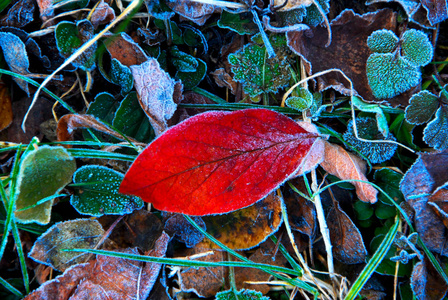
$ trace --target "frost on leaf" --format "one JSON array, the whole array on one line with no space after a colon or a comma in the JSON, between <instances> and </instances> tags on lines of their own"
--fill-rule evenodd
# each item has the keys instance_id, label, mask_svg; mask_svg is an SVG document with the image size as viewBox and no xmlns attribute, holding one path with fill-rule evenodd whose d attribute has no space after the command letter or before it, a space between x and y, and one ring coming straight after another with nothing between
<instances>
[{"instance_id":1,"label":"frost on leaf","mask_svg":"<svg viewBox=\"0 0 448 300\"><path fill-rule=\"evenodd\" d=\"M265 296L260 292L253 290L246 290L244 289L237 291L231 289L231 290L222 291L216 294L215 299L218 300L269 300L270 298L266 296Z\"/></svg>"},{"instance_id":2,"label":"frost on leaf","mask_svg":"<svg viewBox=\"0 0 448 300\"><path fill-rule=\"evenodd\" d=\"M15 219L20 223L29 223L34 222L40 224L48 224L50 220L52 207L54 198L49 198L43 203L38 202L48 197L52 197L63 189L71 180L72 175L76 168L76 164L74 158L62 147L54 147L42 146L26 155L21 161L17 182L17 191Z\"/></svg>"},{"instance_id":3,"label":"frost on leaf","mask_svg":"<svg viewBox=\"0 0 448 300\"><path fill-rule=\"evenodd\" d=\"M134 79L134 84L137 91L139 101L141 106L149 118L150 122L154 129L156 135L160 135L167 127L166 121L172 117L177 107L173 100L174 88L176 83L160 66L156 59L152 58L139 65L130 66Z\"/></svg>"},{"instance_id":4,"label":"frost on leaf","mask_svg":"<svg viewBox=\"0 0 448 300\"><path fill-rule=\"evenodd\" d=\"M311 26L316 26L323 22L324 18L319 10L316 5L314 3L307 7L306 8L306 14L304 18L305 23ZM328 14L330 10L330 1L328 0L316 0L316 1L321 8L325 13L326 14Z\"/></svg>"},{"instance_id":5,"label":"frost on leaf","mask_svg":"<svg viewBox=\"0 0 448 300\"><path fill-rule=\"evenodd\" d=\"M385 29L381 29L373 32L367 39L367 45L373 52L382 53L389 53L393 51L398 45L399 40L393 31Z\"/></svg>"},{"instance_id":6,"label":"frost on leaf","mask_svg":"<svg viewBox=\"0 0 448 300\"><path fill-rule=\"evenodd\" d=\"M187 0L167 0L167 4L170 8L181 16L199 25L203 25L206 21L215 11L215 10L219 11L220 9L213 5L196 2L191 1Z\"/></svg>"},{"instance_id":7,"label":"frost on leaf","mask_svg":"<svg viewBox=\"0 0 448 300\"><path fill-rule=\"evenodd\" d=\"M448 290L448 286L445 281L440 275L429 260L426 257L424 260L417 263L414 267L411 275L410 282L411 287L416 299L445 299L446 294Z\"/></svg>"},{"instance_id":8,"label":"frost on leaf","mask_svg":"<svg viewBox=\"0 0 448 300\"><path fill-rule=\"evenodd\" d=\"M112 83L116 84L120 86L121 86L121 95L125 95L130 92L133 86L133 79L132 74L129 68L121 63L120 61L114 58L113 58L111 62L110 77Z\"/></svg>"},{"instance_id":9,"label":"frost on leaf","mask_svg":"<svg viewBox=\"0 0 448 300\"><path fill-rule=\"evenodd\" d=\"M418 66L424 66L431 62L433 55L433 47L426 34L420 31L414 29L410 29L403 34L401 48L402 46L402 52L403 58L407 60L411 65Z\"/></svg>"},{"instance_id":10,"label":"frost on leaf","mask_svg":"<svg viewBox=\"0 0 448 300\"><path fill-rule=\"evenodd\" d=\"M88 165L80 168L76 171L73 177L73 181L76 187L75 191L70 200L70 202L79 213L94 216L101 216L105 214L128 214L142 207L143 203L141 199L131 196L121 195L117 192L123 176L123 174L102 166Z\"/></svg>"},{"instance_id":11,"label":"frost on leaf","mask_svg":"<svg viewBox=\"0 0 448 300\"><path fill-rule=\"evenodd\" d=\"M307 131L286 116L266 109L248 109L234 112L209 112L194 116L168 130L149 145L137 158L127 173L120 188L120 192L141 196L145 201L153 203L154 207L160 210L195 215L205 215L225 213L251 205L263 198L296 172L304 163L303 159L319 136Z\"/></svg>"},{"instance_id":12,"label":"frost on leaf","mask_svg":"<svg viewBox=\"0 0 448 300\"><path fill-rule=\"evenodd\" d=\"M444 0L422 0L420 1L422 5L427 12L427 17L429 21L429 23L433 26L447 19L448 17L448 5L446 1Z\"/></svg>"},{"instance_id":13,"label":"frost on leaf","mask_svg":"<svg viewBox=\"0 0 448 300\"><path fill-rule=\"evenodd\" d=\"M448 105L442 105L437 111L434 120L428 123L428 124L424 130L424 135L423 139L429 146L434 148L437 150L444 150L448 148Z\"/></svg>"},{"instance_id":14,"label":"frost on leaf","mask_svg":"<svg viewBox=\"0 0 448 300\"><path fill-rule=\"evenodd\" d=\"M285 104L289 107L290 107L299 111L303 111L310 108L313 102L314 102L313 95L307 89L300 87L292 97L287 98Z\"/></svg>"},{"instance_id":15,"label":"frost on leaf","mask_svg":"<svg viewBox=\"0 0 448 300\"><path fill-rule=\"evenodd\" d=\"M419 125L428 122L436 111L439 105L438 97L430 92L426 91L422 91L414 95L409 99L409 104L406 108L405 112L405 116L407 121L412 124Z\"/></svg>"},{"instance_id":16,"label":"frost on leaf","mask_svg":"<svg viewBox=\"0 0 448 300\"><path fill-rule=\"evenodd\" d=\"M353 128L353 120L350 120L347 126L347 130L344 134L343 137L346 142L357 150L374 164L381 163L392 158L397 148L397 144L384 142L385 143L369 142L363 141L356 138ZM373 118L366 117L364 118L356 118L356 124L359 138L370 140L384 140L396 141L395 137L390 132L385 138L379 131L376 122Z\"/></svg>"},{"instance_id":17,"label":"frost on leaf","mask_svg":"<svg viewBox=\"0 0 448 300\"><path fill-rule=\"evenodd\" d=\"M96 247L105 233L102 227L97 220L87 219L77 219L64 222L57 223L50 228L42 235L38 238L30 252L29 257L43 264L50 266L55 269L63 272L71 266L84 262L87 255L82 253L62 251L65 249L77 248L86 249L92 249Z\"/></svg>"},{"instance_id":18,"label":"frost on leaf","mask_svg":"<svg viewBox=\"0 0 448 300\"><path fill-rule=\"evenodd\" d=\"M369 85L373 92L373 96L379 99L386 99L394 97L406 91L419 84L421 75L420 70L416 67L410 64L400 56L395 53L374 53L367 59L366 72Z\"/></svg>"},{"instance_id":19,"label":"frost on leaf","mask_svg":"<svg viewBox=\"0 0 448 300\"><path fill-rule=\"evenodd\" d=\"M289 63L287 53L282 45L286 42L284 36L272 36L270 39L274 47L278 44L277 55L273 58L267 58L266 49L264 45L260 45L256 43L246 45L241 49L229 55L228 60L231 65L231 70L235 75L233 79L242 83L244 91L252 97L269 92L277 93L279 89L287 85L290 78Z\"/></svg>"}]
</instances>

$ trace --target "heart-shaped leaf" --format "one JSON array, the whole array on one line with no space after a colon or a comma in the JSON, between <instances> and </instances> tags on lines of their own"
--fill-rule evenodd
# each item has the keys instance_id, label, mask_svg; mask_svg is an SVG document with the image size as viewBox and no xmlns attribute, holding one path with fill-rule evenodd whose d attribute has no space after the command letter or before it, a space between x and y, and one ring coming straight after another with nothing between
<instances>
[{"instance_id":1,"label":"heart-shaped leaf","mask_svg":"<svg viewBox=\"0 0 448 300\"><path fill-rule=\"evenodd\" d=\"M209 112L197 115L171 128L154 141L140 154L127 173L120 187L120 193L138 195L145 201L153 203L154 207L160 210L195 215L221 214L249 206L261 199L287 179L297 172L318 135L308 132L292 120L281 114L265 109L248 109L234 112Z\"/></svg>"}]
</instances>

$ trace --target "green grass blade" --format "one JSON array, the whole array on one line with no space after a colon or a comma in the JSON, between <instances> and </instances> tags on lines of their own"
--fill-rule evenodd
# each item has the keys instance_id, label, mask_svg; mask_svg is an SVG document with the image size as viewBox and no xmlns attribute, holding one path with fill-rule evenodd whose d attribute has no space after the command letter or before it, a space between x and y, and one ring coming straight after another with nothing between
<instances>
[{"instance_id":1,"label":"green grass blade","mask_svg":"<svg viewBox=\"0 0 448 300\"><path fill-rule=\"evenodd\" d=\"M109 152L100 150L88 149L67 149L67 150L73 157L78 158L91 158L104 159L119 160L132 162L136 159L137 155L129 155L118 153Z\"/></svg>"},{"instance_id":2,"label":"green grass blade","mask_svg":"<svg viewBox=\"0 0 448 300\"><path fill-rule=\"evenodd\" d=\"M389 249L392 245L399 228L400 221L398 217L394 225L393 225L375 253L364 268L363 270L346 295L345 300L352 300L356 298L358 294L361 290L364 285L381 262L387 253Z\"/></svg>"},{"instance_id":3,"label":"green grass blade","mask_svg":"<svg viewBox=\"0 0 448 300\"><path fill-rule=\"evenodd\" d=\"M14 238L15 244L17 251L20 263L23 280L25 288L27 295L30 291L29 282L29 276L27 270L26 262L25 259L25 255L23 251L22 245L18 229L15 222L13 222L12 225L12 231Z\"/></svg>"},{"instance_id":4,"label":"green grass blade","mask_svg":"<svg viewBox=\"0 0 448 300\"><path fill-rule=\"evenodd\" d=\"M9 291L16 296L20 298L23 298L24 296L21 292L14 287L1 277L0 278L0 284L6 288Z\"/></svg>"}]
</instances>

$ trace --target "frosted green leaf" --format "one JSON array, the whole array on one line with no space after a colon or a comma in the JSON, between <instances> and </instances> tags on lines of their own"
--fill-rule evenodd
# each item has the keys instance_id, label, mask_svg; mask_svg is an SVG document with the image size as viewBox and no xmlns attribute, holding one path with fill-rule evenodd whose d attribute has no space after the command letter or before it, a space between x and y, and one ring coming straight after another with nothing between
<instances>
[{"instance_id":1,"label":"frosted green leaf","mask_svg":"<svg viewBox=\"0 0 448 300\"><path fill-rule=\"evenodd\" d=\"M112 122L114 115L120 104L120 102L113 96L110 93L104 92L96 95L95 99L90 105L86 113L93 115L109 124Z\"/></svg>"},{"instance_id":2,"label":"frosted green leaf","mask_svg":"<svg viewBox=\"0 0 448 300\"><path fill-rule=\"evenodd\" d=\"M290 97L286 100L285 104L289 107L295 109L299 111L303 111L309 109L312 105L314 101L313 95L306 89L301 87L298 89L296 89L296 93L295 96Z\"/></svg>"},{"instance_id":3,"label":"frosted green leaf","mask_svg":"<svg viewBox=\"0 0 448 300\"><path fill-rule=\"evenodd\" d=\"M179 72L194 72L197 70L198 66L198 60L194 57L184 52L180 51L179 51L177 47L172 47L171 50L171 60L173 64Z\"/></svg>"},{"instance_id":4,"label":"frosted green leaf","mask_svg":"<svg viewBox=\"0 0 448 300\"><path fill-rule=\"evenodd\" d=\"M382 168L375 171L374 176L375 183L389 196L399 205L404 199L402 192L400 190L400 183L403 177L403 175L391 169L387 168ZM378 200L386 205L393 206L389 199L381 192L378 196Z\"/></svg>"},{"instance_id":5,"label":"frosted green leaf","mask_svg":"<svg viewBox=\"0 0 448 300\"><path fill-rule=\"evenodd\" d=\"M393 31L384 29L375 31L368 37L367 41L367 45L373 52L384 53L389 53L393 51L398 45L399 40Z\"/></svg>"},{"instance_id":6,"label":"frosted green leaf","mask_svg":"<svg viewBox=\"0 0 448 300\"><path fill-rule=\"evenodd\" d=\"M356 216L358 220L362 221L370 219L373 216L374 212L373 205L365 202L358 200L353 204L353 206L355 213Z\"/></svg>"},{"instance_id":7,"label":"frosted green leaf","mask_svg":"<svg viewBox=\"0 0 448 300\"><path fill-rule=\"evenodd\" d=\"M441 151L445 150L448 146L448 108L446 105L442 105L437 111L436 114L435 119L428 123L424 131L424 135L423 139L429 146L434 148L437 150Z\"/></svg>"},{"instance_id":8,"label":"frosted green leaf","mask_svg":"<svg viewBox=\"0 0 448 300\"><path fill-rule=\"evenodd\" d=\"M296 9L284 11L277 11L276 13L279 20L281 26L291 26L297 24L302 23L304 18L306 14L306 8L302 7Z\"/></svg>"},{"instance_id":9,"label":"frosted green leaf","mask_svg":"<svg viewBox=\"0 0 448 300\"><path fill-rule=\"evenodd\" d=\"M316 26L323 22L324 20L323 16L322 15L319 11L315 4L313 4L307 7L306 8L306 15L304 19L305 23L306 23L311 26ZM321 7L325 14L328 14L330 10L330 1L328 0L317 0L317 1Z\"/></svg>"},{"instance_id":10,"label":"frosted green leaf","mask_svg":"<svg viewBox=\"0 0 448 300\"><path fill-rule=\"evenodd\" d=\"M131 91L123 100L120 105L116 112L115 117L113 121L113 126L117 129L123 133L128 136L133 137L139 141L147 143L154 137L153 131L148 119L146 115L139 104L136 93Z\"/></svg>"},{"instance_id":11,"label":"frosted green leaf","mask_svg":"<svg viewBox=\"0 0 448 300\"><path fill-rule=\"evenodd\" d=\"M402 40L402 54L404 58L411 64L415 66L424 66L431 62L433 55L433 47L426 34L419 30L411 29L406 31L403 35Z\"/></svg>"},{"instance_id":12,"label":"frosted green leaf","mask_svg":"<svg viewBox=\"0 0 448 300\"><path fill-rule=\"evenodd\" d=\"M252 20L252 16L249 12L245 12L238 14L234 14L223 10L220 18L216 24L221 28L229 29L241 35L252 35L258 33L258 28L256 24Z\"/></svg>"},{"instance_id":13,"label":"frosted green leaf","mask_svg":"<svg viewBox=\"0 0 448 300\"><path fill-rule=\"evenodd\" d=\"M396 144L384 142L385 143L376 143L361 141L354 134L352 120L350 120L347 126L347 131L343 134L343 139L362 154L374 164L383 162L389 160L394 154L397 148ZM356 121L357 129L359 137L368 140L388 140L395 141L395 137L390 133L385 139L379 131L376 122L373 118L365 117L367 118L357 118Z\"/></svg>"},{"instance_id":14,"label":"frosted green leaf","mask_svg":"<svg viewBox=\"0 0 448 300\"><path fill-rule=\"evenodd\" d=\"M110 214L121 215L128 214L137 209L140 209L143 205L143 201L138 197L122 195L118 193L119 186L124 176L124 175L114 170L102 166L88 165L80 168L76 171L73 177L74 186L76 186L74 193L71 197L70 202L79 213L98 217L103 215Z\"/></svg>"},{"instance_id":15,"label":"frosted green leaf","mask_svg":"<svg viewBox=\"0 0 448 300\"><path fill-rule=\"evenodd\" d=\"M387 120L382 109L380 108L378 104L373 104L367 103L363 101L358 97L354 96L352 99L353 105L363 112L375 113L376 117L377 125L379 130L385 138L389 135L389 128L387 122Z\"/></svg>"},{"instance_id":16,"label":"frosted green leaf","mask_svg":"<svg viewBox=\"0 0 448 300\"><path fill-rule=\"evenodd\" d=\"M86 20L84 20L74 23L65 21L59 22L55 29L55 37L58 50L63 57L67 58L71 55L83 44L92 38L94 34L94 28L90 21ZM97 43L95 43L87 49L71 63L76 67L88 71L92 70L95 66L95 54L97 47Z\"/></svg>"},{"instance_id":17,"label":"frosted green leaf","mask_svg":"<svg viewBox=\"0 0 448 300\"><path fill-rule=\"evenodd\" d=\"M121 94L124 95L130 92L130 91L133 87L133 77L131 71L127 66L123 65L120 61L115 58L113 58L111 62L110 78L113 83L118 85L122 87Z\"/></svg>"},{"instance_id":18,"label":"frosted green leaf","mask_svg":"<svg viewBox=\"0 0 448 300\"><path fill-rule=\"evenodd\" d=\"M89 219L77 219L64 222L57 223L47 230L44 234L40 236L34 244L29 255L31 258L38 262L51 267L62 272L72 265L83 263L88 255L77 252L73 252L61 251L64 249L71 249L75 248L86 249L90 249L95 248L105 233L101 225L97 220Z\"/></svg>"},{"instance_id":19,"label":"frosted green leaf","mask_svg":"<svg viewBox=\"0 0 448 300\"><path fill-rule=\"evenodd\" d=\"M421 74L418 68L410 64L400 56L393 53L375 53L370 55L367 61L366 72L369 85L372 90L374 96L378 99L387 99L398 95L406 91L419 84L421 76Z\"/></svg>"},{"instance_id":20,"label":"frosted green leaf","mask_svg":"<svg viewBox=\"0 0 448 300\"><path fill-rule=\"evenodd\" d=\"M427 91L421 91L413 95L410 99L409 104L406 108L405 112L405 116L407 121L412 124L419 125L428 122L436 111L439 105L438 97L435 95Z\"/></svg>"},{"instance_id":21,"label":"frosted green leaf","mask_svg":"<svg viewBox=\"0 0 448 300\"><path fill-rule=\"evenodd\" d=\"M268 58L265 47L257 44L246 44L243 48L228 56L228 62L232 65L231 70L235 75L233 79L242 83L244 91L252 97L269 92L277 93L279 88L286 86L289 82L290 77L290 73L288 68L289 64L286 54L276 50L277 54L274 58ZM270 39L273 46L286 43L285 36L278 35Z\"/></svg>"},{"instance_id":22,"label":"frosted green leaf","mask_svg":"<svg viewBox=\"0 0 448 300\"><path fill-rule=\"evenodd\" d=\"M198 64L196 71L192 72L184 72L178 71L175 76L176 78L181 80L185 90L190 90L197 86L204 78L207 70L207 66L205 62L199 58L195 58Z\"/></svg>"},{"instance_id":23,"label":"frosted green leaf","mask_svg":"<svg viewBox=\"0 0 448 300\"><path fill-rule=\"evenodd\" d=\"M215 299L218 300L269 300L270 298L266 296L265 296L260 292L252 290L247 290L243 289L238 291L232 289L230 290L222 291L217 293Z\"/></svg>"},{"instance_id":24,"label":"frosted green leaf","mask_svg":"<svg viewBox=\"0 0 448 300\"><path fill-rule=\"evenodd\" d=\"M17 193L15 219L21 223L31 223L33 222L44 225L49 223L51 215L51 210L53 203L53 199L37 205L38 201L56 194L60 192L67 184L71 182L71 178L76 169L76 164L74 158L62 147L55 147L43 146L35 150L29 152L22 160L19 171L17 182Z\"/></svg>"}]
</instances>

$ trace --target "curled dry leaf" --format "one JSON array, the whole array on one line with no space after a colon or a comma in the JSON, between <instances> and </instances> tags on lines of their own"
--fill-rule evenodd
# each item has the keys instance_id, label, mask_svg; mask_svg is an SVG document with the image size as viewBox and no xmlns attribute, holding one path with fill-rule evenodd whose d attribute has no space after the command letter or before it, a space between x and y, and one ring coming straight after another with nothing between
<instances>
[{"instance_id":1,"label":"curled dry leaf","mask_svg":"<svg viewBox=\"0 0 448 300\"><path fill-rule=\"evenodd\" d=\"M41 20L44 22L54 16L53 1L54 0L36 0L37 3L39 7L40 15ZM52 24L47 24L50 25Z\"/></svg>"},{"instance_id":2,"label":"curled dry leaf","mask_svg":"<svg viewBox=\"0 0 448 300\"><path fill-rule=\"evenodd\" d=\"M11 102L11 97L9 92L8 89L5 84L1 83L0 84L0 131L1 131L7 127L12 123L13 119L13 114Z\"/></svg>"},{"instance_id":3,"label":"curled dry leaf","mask_svg":"<svg viewBox=\"0 0 448 300\"><path fill-rule=\"evenodd\" d=\"M341 146L335 145L325 141L325 154L324 159L321 165L327 172L343 180L359 180L368 181L365 175L366 169L366 163L361 159L353 154L349 153L343 148ZM377 200L377 195L378 191L369 184L364 182L350 182L355 186L357 195L360 200L366 202L375 203Z\"/></svg>"},{"instance_id":4,"label":"curled dry leaf","mask_svg":"<svg viewBox=\"0 0 448 300\"><path fill-rule=\"evenodd\" d=\"M111 55L111 59L115 58L122 64L128 67L134 65L138 65L148 60L148 57L138 44L134 42L130 36L125 33L121 33L121 35L113 37L105 42L106 47L110 55Z\"/></svg>"},{"instance_id":5,"label":"curled dry leaf","mask_svg":"<svg viewBox=\"0 0 448 300\"><path fill-rule=\"evenodd\" d=\"M28 300L53 299L57 300L74 299L127 299L131 298L146 299L150 292L158 276L162 265L157 263L146 263L138 261L98 255L96 260L93 260L88 263L76 265L66 270L64 274L40 286L37 290L30 294L24 299ZM167 245L169 241L169 237L166 233L162 233L152 250L145 253L145 255L160 257L164 257L167 249ZM123 250L122 252L136 255L140 254L137 248Z\"/></svg>"},{"instance_id":6,"label":"curled dry leaf","mask_svg":"<svg viewBox=\"0 0 448 300\"><path fill-rule=\"evenodd\" d=\"M199 25L203 25L206 21L215 11L219 12L221 9L218 7L213 5L196 2L188 0L168 0L167 5L174 11L183 17Z\"/></svg>"},{"instance_id":7,"label":"curled dry leaf","mask_svg":"<svg viewBox=\"0 0 448 300\"><path fill-rule=\"evenodd\" d=\"M91 21L96 30L96 27L97 29L99 25L108 23L114 20L115 18L115 13L113 9L109 6L109 4L104 2L104 0L101 0L101 1L96 8L91 17Z\"/></svg>"},{"instance_id":8,"label":"curled dry leaf","mask_svg":"<svg viewBox=\"0 0 448 300\"><path fill-rule=\"evenodd\" d=\"M446 1L442 0L421 0L421 3L423 6L427 11L427 17L431 25L433 26L447 19L448 17L448 5Z\"/></svg>"},{"instance_id":9,"label":"curled dry leaf","mask_svg":"<svg viewBox=\"0 0 448 300\"><path fill-rule=\"evenodd\" d=\"M417 299L423 299L440 300L444 298L448 290L448 286L441 277L435 269L430 261L425 258L424 260L419 262L415 265L411 275L411 287Z\"/></svg>"},{"instance_id":10,"label":"curled dry leaf","mask_svg":"<svg viewBox=\"0 0 448 300\"><path fill-rule=\"evenodd\" d=\"M73 140L74 131L77 129L86 128L94 129L110 135L117 138L121 140L125 140L125 138L120 134L112 129L108 126L97 119L91 115L86 115L66 114L59 120L57 130L57 135L58 141L68 141ZM127 138L131 141L135 143L140 143L132 138Z\"/></svg>"},{"instance_id":11,"label":"curled dry leaf","mask_svg":"<svg viewBox=\"0 0 448 300\"><path fill-rule=\"evenodd\" d=\"M130 66L134 80L134 85L137 91L139 101L141 106L149 118L151 124L157 136L166 130L167 126L166 121L172 117L177 107L173 100L173 95L175 91L175 87L176 81L171 78L160 66L157 60L152 57L145 62L139 65Z\"/></svg>"}]
</instances>

